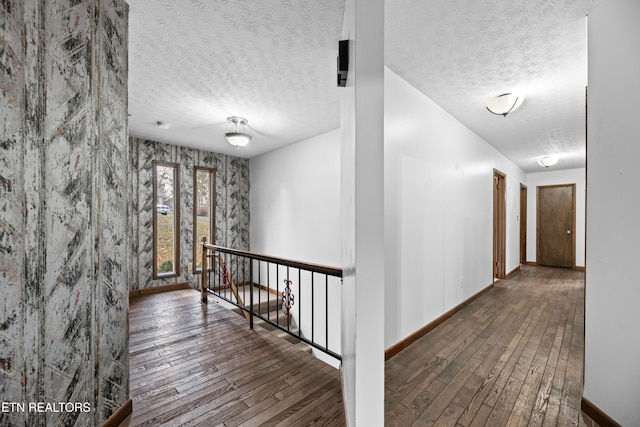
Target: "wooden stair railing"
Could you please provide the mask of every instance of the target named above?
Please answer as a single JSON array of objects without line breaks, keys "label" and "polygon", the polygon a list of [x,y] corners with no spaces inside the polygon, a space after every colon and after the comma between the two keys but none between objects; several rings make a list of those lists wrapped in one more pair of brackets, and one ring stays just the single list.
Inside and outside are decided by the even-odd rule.
[{"label": "wooden stair railing", "polygon": [[[209,292],[236,306],[248,320],[252,329],[256,318],[313,347],[340,361],[342,358],[339,352],[340,339],[335,339],[335,333],[340,331],[339,318],[330,314],[330,302],[341,299],[342,269],[306,263],[207,244],[203,237],[202,244],[201,300],[207,304]],[[262,311],[260,302],[261,288],[277,294],[280,301],[276,304],[276,319]],[[250,303],[245,305],[238,286],[242,285],[242,296],[249,287]],[[297,299],[304,294],[307,300],[304,311],[300,312],[303,301]],[[254,303],[254,292],[258,289],[257,309]],[[269,276],[269,270],[275,271],[275,279]],[[294,326],[294,314],[301,323]],[[284,289],[278,286],[284,277]],[[230,287],[235,302],[228,293]],[[234,273],[230,272],[229,265],[233,265]],[[306,325],[305,333],[303,333],[302,322]],[[289,287],[294,280],[295,289]],[[289,276],[290,268],[294,276]],[[290,312],[295,305],[295,313]],[[219,265],[214,268],[216,260]],[[280,320],[286,320],[284,325]],[[295,296],[293,292],[301,294]]]},{"label": "wooden stair railing", "polygon": [[[206,291],[206,287],[208,279],[208,259],[213,258],[217,259],[222,270],[223,279],[230,288],[239,306],[244,306],[244,302],[242,298],[239,294],[237,286],[233,280],[224,260],[223,259],[220,254],[212,254],[208,255],[204,247],[207,243],[206,236],[201,239],[203,244],[202,259],[202,267],[201,288],[202,302],[206,303],[208,299]],[[252,328],[253,326],[253,319],[249,311],[241,310],[242,313],[246,319],[250,321]]]}]

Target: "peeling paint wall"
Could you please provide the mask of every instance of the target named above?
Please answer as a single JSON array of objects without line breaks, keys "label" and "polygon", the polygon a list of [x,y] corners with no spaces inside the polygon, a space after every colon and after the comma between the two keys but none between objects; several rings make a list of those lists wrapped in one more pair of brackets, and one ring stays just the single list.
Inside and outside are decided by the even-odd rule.
[{"label": "peeling paint wall", "polygon": [[[122,0],[1,0],[0,5],[0,256],[0,401],[24,405],[0,414],[0,425],[65,425],[88,426],[99,425],[129,399],[128,320],[128,220],[126,199],[128,190],[127,81],[128,5]],[[44,411],[30,409],[29,403],[82,403],[82,408]]]},{"label": "peeling paint wall", "polygon": [[[249,160],[205,151],[134,138],[130,138],[130,182],[131,188],[130,211],[134,213],[130,224],[131,246],[132,259],[130,284],[133,291],[154,287],[187,282],[193,287],[198,288],[200,276],[192,274],[193,250],[193,214],[194,168],[198,166],[216,169],[216,216],[215,221],[216,233],[216,244],[242,250],[249,250]],[[180,276],[154,280],[152,271],[153,251],[153,185],[152,181],[154,160],[180,164]]]}]

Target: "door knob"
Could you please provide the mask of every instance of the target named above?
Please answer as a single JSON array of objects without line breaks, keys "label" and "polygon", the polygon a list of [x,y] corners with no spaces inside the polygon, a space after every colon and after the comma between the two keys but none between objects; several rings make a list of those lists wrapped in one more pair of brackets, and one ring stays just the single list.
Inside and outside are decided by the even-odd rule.
[{"label": "door knob", "polygon": [[567,229],[566,232],[567,235],[571,235],[572,233],[573,232],[569,229]]}]

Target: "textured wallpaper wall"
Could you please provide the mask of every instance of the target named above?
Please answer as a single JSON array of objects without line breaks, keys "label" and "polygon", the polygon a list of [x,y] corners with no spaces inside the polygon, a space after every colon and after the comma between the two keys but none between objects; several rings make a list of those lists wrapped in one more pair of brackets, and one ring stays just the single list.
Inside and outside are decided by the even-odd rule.
[{"label": "textured wallpaper wall", "polygon": [[128,7],[124,0],[0,1],[0,401],[4,402],[0,418],[1,426],[98,426],[129,399],[128,318],[128,218],[126,209],[128,149],[127,126],[127,81]]},{"label": "textured wallpaper wall", "polygon": [[[130,138],[130,175],[131,195],[129,208],[132,213],[130,227],[132,260],[131,267],[130,289],[135,290],[186,282],[193,287],[199,287],[199,275],[194,276],[191,267],[193,260],[193,181],[194,167],[199,166],[208,167],[216,169],[216,244],[242,250],[249,250],[249,160],[231,156],[135,138]],[[180,168],[180,276],[170,278],[154,280],[152,271],[153,251],[153,160],[178,163]]]}]

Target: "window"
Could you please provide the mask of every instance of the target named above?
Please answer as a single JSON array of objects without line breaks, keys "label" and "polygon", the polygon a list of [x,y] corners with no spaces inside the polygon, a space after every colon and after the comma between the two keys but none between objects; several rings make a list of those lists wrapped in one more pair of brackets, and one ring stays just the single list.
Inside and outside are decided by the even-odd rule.
[{"label": "window", "polygon": [[175,163],[155,162],[153,164],[153,275],[154,279],[176,276],[180,274],[180,261],[179,249],[180,243],[179,216],[179,165]]},{"label": "window", "polygon": [[194,249],[194,273],[201,271],[202,267],[202,238],[206,237],[208,243],[213,244],[215,240],[215,169],[203,167],[195,167],[194,172]]}]

